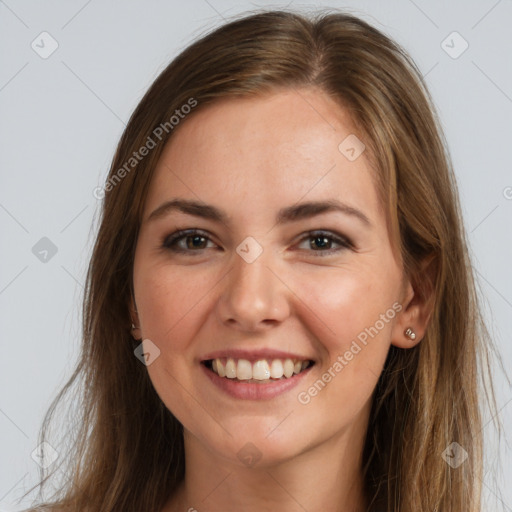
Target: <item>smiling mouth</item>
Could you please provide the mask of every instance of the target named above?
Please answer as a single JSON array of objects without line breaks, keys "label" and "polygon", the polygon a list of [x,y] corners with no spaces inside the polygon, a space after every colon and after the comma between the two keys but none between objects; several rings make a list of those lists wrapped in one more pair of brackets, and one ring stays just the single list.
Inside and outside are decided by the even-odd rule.
[{"label": "smiling mouth", "polygon": [[301,373],[308,368],[314,365],[314,361],[310,360],[284,359],[262,359],[252,362],[246,359],[224,358],[218,358],[202,361],[202,364],[211,371],[220,377],[228,379],[237,382],[265,384],[281,380],[287,380]]}]

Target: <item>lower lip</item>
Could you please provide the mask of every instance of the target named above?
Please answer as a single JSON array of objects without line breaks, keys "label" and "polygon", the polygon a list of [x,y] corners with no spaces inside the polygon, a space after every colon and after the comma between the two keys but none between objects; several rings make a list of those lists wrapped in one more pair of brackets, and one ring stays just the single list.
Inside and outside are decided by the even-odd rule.
[{"label": "lower lip", "polygon": [[311,366],[289,378],[277,380],[272,383],[260,384],[237,381],[220,376],[208,368],[204,364],[200,364],[203,370],[214,385],[229,395],[235,398],[249,400],[269,400],[290,390],[299,384],[306,374],[311,370]]}]

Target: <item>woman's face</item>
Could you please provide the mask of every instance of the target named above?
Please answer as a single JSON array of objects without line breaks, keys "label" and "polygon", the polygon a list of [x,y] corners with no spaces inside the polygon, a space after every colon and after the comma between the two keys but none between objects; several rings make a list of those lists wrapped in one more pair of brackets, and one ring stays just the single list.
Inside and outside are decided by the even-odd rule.
[{"label": "woman's face", "polygon": [[[361,448],[368,417],[371,398],[391,343],[403,336],[399,320],[407,287],[403,287],[401,265],[394,259],[384,214],[381,209],[364,149],[345,110],[317,89],[281,92],[258,98],[224,100],[210,106],[185,119],[165,149],[157,167],[148,194],[134,261],[134,285],[139,331],[150,357],[147,369],[159,397],[184,426],[186,435],[212,456],[239,464],[272,464],[289,459],[329,441]],[[178,230],[198,230],[174,240],[170,236]]]}]

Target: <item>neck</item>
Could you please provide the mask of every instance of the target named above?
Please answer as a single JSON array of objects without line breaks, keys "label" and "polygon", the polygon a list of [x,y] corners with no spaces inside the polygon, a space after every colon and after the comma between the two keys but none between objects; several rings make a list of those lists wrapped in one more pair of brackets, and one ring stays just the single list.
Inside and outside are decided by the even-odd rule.
[{"label": "neck", "polygon": [[347,430],[310,449],[285,461],[263,467],[258,464],[250,468],[221,458],[202,445],[198,439],[185,430],[186,471],[184,481],[176,494],[170,499],[163,512],[212,512],[232,510],[243,510],[247,512],[262,512],[271,511],[290,512],[318,510],[328,510],[334,512],[366,512],[368,504],[364,492],[364,483],[361,466],[361,456],[363,449],[365,429],[353,424],[352,431]]}]

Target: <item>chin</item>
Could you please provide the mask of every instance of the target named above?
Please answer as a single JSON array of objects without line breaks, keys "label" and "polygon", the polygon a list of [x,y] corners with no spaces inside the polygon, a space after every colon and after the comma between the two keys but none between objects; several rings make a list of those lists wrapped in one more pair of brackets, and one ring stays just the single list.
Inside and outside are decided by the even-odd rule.
[{"label": "chin", "polygon": [[255,428],[239,430],[237,434],[232,437],[228,435],[224,436],[224,441],[219,446],[218,439],[209,441],[214,443],[212,448],[229,461],[243,467],[247,467],[251,468],[256,467],[260,469],[270,468],[288,461],[295,458],[306,449],[305,440],[303,436],[298,436],[298,440],[290,433],[283,431],[274,437],[275,432],[268,434],[272,430],[262,426],[261,429]]}]

